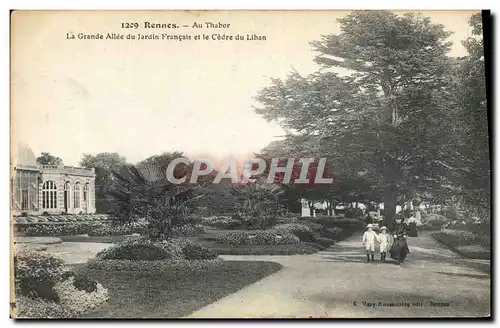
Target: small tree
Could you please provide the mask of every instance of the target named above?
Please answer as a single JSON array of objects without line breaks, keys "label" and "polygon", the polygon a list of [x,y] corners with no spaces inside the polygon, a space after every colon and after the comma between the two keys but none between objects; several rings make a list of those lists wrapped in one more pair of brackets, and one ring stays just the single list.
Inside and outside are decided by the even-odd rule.
[{"label": "small tree", "polygon": [[62,165],[63,163],[62,159],[51,154],[46,152],[42,152],[40,156],[36,158],[37,163],[41,165]]},{"label": "small tree", "polygon": [[146,219],[148,236],[153,240],[161,240],[171,238],[174,226],[182,225],[187,223],[190,206],[195,198],[201,197],[203,195],[193,196],[194,186],[173,184],[166,179],[166,173],[157,165],[148,163],[136,166],[130,165],[123,166],[118,172],[112,171],[115,179],[108,193],[109,198],[114,204],[116,220],[122,223],[133,222],[141,218]]},{"label": "small tree", "polygon": [[239,211],[243,214],[244,218],[251,220],[254,227],[262,228],[267,226],[276,219],[280,211],[280,206],[277,197],[283,193],[280,187],[275,185],[256,182],[243,185],[239,185],[231,189],[231,193],[236,199]]}]

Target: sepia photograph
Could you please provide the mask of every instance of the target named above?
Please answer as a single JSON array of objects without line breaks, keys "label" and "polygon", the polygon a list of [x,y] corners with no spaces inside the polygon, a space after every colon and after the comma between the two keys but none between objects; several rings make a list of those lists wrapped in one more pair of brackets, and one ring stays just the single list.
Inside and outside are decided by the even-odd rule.
[{"label": "sepia photograph", "polygon": [[492,248],[491,109],[491,19],[489,10],[401,10],[259,10],[11,10],[10,17],[10,310],[11,319],[313,319],[492,318],[491,262]]}]

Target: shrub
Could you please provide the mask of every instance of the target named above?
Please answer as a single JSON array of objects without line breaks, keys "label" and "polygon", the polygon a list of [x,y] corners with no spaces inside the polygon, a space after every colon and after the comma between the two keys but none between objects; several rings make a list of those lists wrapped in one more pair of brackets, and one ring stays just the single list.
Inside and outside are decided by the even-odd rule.
[{"label": "shrub", "polygon": [[197,236],[195,235],[205,234],[206,232],[204,227],[200,225],[185,225],[177,227],[173,227],[173,235],[178,237]]},{"label": "shrub", "polygon": [[80,274],[75,274],[77,275],[73,275],[73,284],[76,289],[86,291],[87,293],[91,293],[97,290],[98,282],[84,275]]},{"label": "shrub", "polygon": [[190,241],[183,246],[182,251],[185,259],[190,260],[212,260],[217,258],[218,256],[216,253],[205,247],[199,244]]},{"label": "shrub", "polygon": [[75,318],[96,307],[102,304],[109,299],[107,290],[97,283],[95,291],[89,293],[84,290],[80,290],[76,288],[74,278],[71,277],[57,284],[54,288],[59,298],[59,302],[52,302],[41,299],[34,299],[23,296],[16,297],[16,316],[20,318]]},{"label": "shrub", "polygon": [[96,258],[103,260],[126,260],[141,261],[174,260],[187,259],[194,260],[215,259],[218,255],[201,245],[186,239],[175,239],[160,241],[152,241],[146,237],[141,238],[126,240],[109,248],[105,249],[97,254]]},{"label": "shrub", "polygon": [[302,224],[296,224],[290,223],[288,224],[280,224],[275,226],[274,228],[275,230],[287,232],[292,234],[296,236],[301,240],[299,241],[313,241],[315,238],[315,236],[311,229],[307,226]]},{"label": "shrub", "polygon": [[223,234],[217,238],[218,242],[223,244],[240,245],[248,244],[253,245],[269,245],[292,244],[298,243],[300,242],[299,238],[292,234],[284,231],[268,230],[257,230],[253,231],[240,231],[228,232]]},{"label": "shrub", "polygon": [[242,222],[238,220],[230,218],[224,217],[211,217],[207,218],[203,218],[202,220],[202,224],[218,228],[225,229],[233,229],[242,226]]},{"label": "shrub", "polygon": [[105,260],[146,260],[150,261],[177,258],[182,258],[182,248],[176,243],[164,241],[160,242],[152,242],[149,238],[141,238],[126,240],[109,248],[103,250],[96,255],[96,257]]},{"label": "shrub", "polygon": [[64,273],[64,262],[60,259],[46,253],[35,251],[25,248],[17,251],[14,255],[14,268],[16,295],[26,296],[32,298],[40,298],[52,301],[58,301],[58,296],[55,292],[54,287],[56,283],[62,280]]}]

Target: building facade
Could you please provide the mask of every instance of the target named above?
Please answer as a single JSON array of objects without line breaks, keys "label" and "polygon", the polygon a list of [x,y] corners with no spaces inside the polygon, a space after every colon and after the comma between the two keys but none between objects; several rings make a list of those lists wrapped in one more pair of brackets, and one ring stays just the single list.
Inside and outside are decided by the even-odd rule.
[{"label": "building facade", "polygon": [[94,169],[67,166],[39,165],[33,152],[28,146],[18,145],[16,155],[13,159],[13,172],[11,180],[12,209],[15,216],[22,215],[65,214],[95,214],[95,173]]}]

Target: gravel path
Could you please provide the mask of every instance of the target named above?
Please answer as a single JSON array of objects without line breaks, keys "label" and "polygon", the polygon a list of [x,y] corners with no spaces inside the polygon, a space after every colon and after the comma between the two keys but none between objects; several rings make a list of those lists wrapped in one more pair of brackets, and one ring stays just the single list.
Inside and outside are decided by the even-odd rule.
[{"label": "gravel path", "polygon": [[[455,253],[446,249],[430,236],[430,232],[425,231],[418,237],[409,239],[410,253],[403,267],[393,263],[364,263],[365,258],[360,243],[361,235],[356,235],[321,252],[310,255],[280,256],[221,256],[228,260],[253,260],[274,261],[284,265],[282,270],[192,314],[191,318],[261,318],[346,317],[410,317],[487,316],[490,312],[490,279],[483,266],[489,267],[489,261],[464,259]],[[483,270],[477,270],[478,265],[482,266]]]}]

